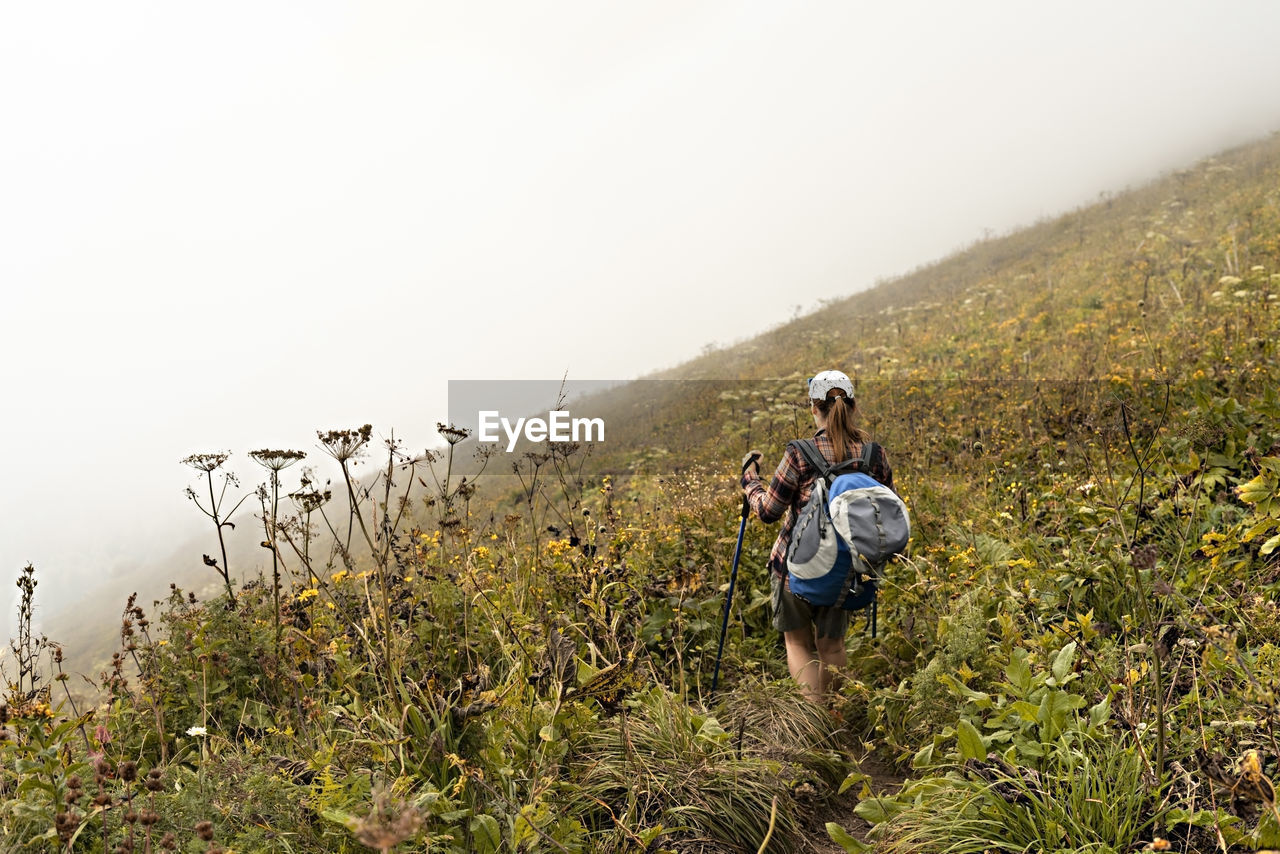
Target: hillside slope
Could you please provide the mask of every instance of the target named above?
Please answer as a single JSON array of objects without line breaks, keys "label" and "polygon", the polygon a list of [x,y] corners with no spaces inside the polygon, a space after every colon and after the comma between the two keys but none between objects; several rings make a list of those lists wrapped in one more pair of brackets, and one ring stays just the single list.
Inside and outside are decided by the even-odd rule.
[{"label": "hillside slope", "polygon": [[[970,249],[743,342],[587,402],[610,423],[610,440],[597,448],[525,448],[480,476],[481,489],[435,486],[420,465],[383,457],[353,430],[329,437],[335,498],[316,497],[341,543],[281,550],[282,587],[267,578],[208,600],[179,591],[156,614],[128,611],[94,723],[56,701],[58,656],[28,638],[11,689],[4,763],[26,777],[0,803],[0,833],[95,851],[167,832],[195,851],[210,837],[237,850],[678,851],[826,850],[875,851],[1240,851],[1280,846],[1271,781],[1276,775],[1280,642],[1280,367],[1276,358],[1280,272],[1280,136],[1218,156],[1154,184]],[[849,669],[824,707],[797,698],[769,620],[764,564],[776,527],[748,524],[716,691],[712,687],[738,518],[737,460],[751,446],[776,459],[785,441],[812,429],[803,405],[804,376],[833,365],[855,374],[866,425],[888,448],[915,526],[909,554],[885,568],[877,637],[858,627],[848,638]],[[352,479],[348,465],[359,458],[387,471],[387,481]],[[304,519],[281,518],[279,542],[300,543]],[[149,824],[117,818],[145,797]],[[875,762],[895,765],[906,782],[869,772]]]}]

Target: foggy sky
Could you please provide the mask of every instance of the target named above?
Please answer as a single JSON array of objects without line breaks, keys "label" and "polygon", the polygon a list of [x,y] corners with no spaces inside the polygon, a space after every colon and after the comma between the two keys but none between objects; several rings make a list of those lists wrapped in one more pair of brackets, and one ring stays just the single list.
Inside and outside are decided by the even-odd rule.
[{"label": "foggy sky", "polygon": [[0,14],[0,274],[0,386],[6,405],[0,424],[0,608],[25,562],[37,564],[45,603],[202,529],[181,491],[194,474],[178,462],[192,452],[230,449],[248,487],[260,478],[243,454],[263,446],[316,451],[315,430],[372,424],[423,448],[445,416],[448,379],[630,378],[764,330],[792,315],[940,257],[990,232],[1007,232],[1279,128],[1280,5],[1273,2],[974,3],[279,3],[9,3]]}]

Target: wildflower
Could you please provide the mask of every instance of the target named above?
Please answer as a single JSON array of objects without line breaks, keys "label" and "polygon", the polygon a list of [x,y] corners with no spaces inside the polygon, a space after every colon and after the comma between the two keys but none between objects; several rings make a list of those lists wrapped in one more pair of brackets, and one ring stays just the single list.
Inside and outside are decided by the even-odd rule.
[{"label": "wildflower", "polygon": [[1239,277],[1232,275],[1225,275],[1219,279],[1218,284],[1226,286],[1232,286],[1240,284],[1243,280]]},{"label": "wildflower", "polygon": [[207,729],[202,726],[193,726],[187,729],[186,734],[193,737],[202,737],[207,735]]},{"label": "wildflower", "polygon": [[310,588],[302,591],[296,597],[297,601],[304,602],[319,595],[318,589]]}]

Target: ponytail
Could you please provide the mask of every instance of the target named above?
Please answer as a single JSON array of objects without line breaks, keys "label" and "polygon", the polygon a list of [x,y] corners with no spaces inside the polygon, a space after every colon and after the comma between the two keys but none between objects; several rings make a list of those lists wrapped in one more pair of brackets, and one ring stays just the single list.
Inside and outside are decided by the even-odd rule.
[{"label": "ponytail", "polygon": [[856,403],[853,398],[845,396],[843,392],[834,388],[826,399],[812,401],[825,419],[825,429],[833,444],[836,463],[845,459],[851,454],[853,443],[864,443],[869,437],[865,431],[855,425],[854,418]]}]

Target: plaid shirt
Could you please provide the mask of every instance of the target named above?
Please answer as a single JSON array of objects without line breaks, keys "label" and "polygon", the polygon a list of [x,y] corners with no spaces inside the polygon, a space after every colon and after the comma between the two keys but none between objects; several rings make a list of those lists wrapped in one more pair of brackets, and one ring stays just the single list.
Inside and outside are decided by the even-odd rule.
[{"label": "plaid shirt", "polygon": [[[770,523],[786,516],[771,552],[768,567],[776,576],[786,577],[786,554],[797,517],[810,495],[818,474],[795,446],[790,445],[767,487],[752,468],[742,476],[742,485],[752,511],[764,522]],[[892,471],[882,446],[877,454],[873,456],[867,473],[886,486],[893,488]],[[822,429],[813,436],[814,443],[828,462],[833,461],[835,454],[832,441]],[[860,458],[863,448],[860,443],[855,443],[846,458]]]}]

